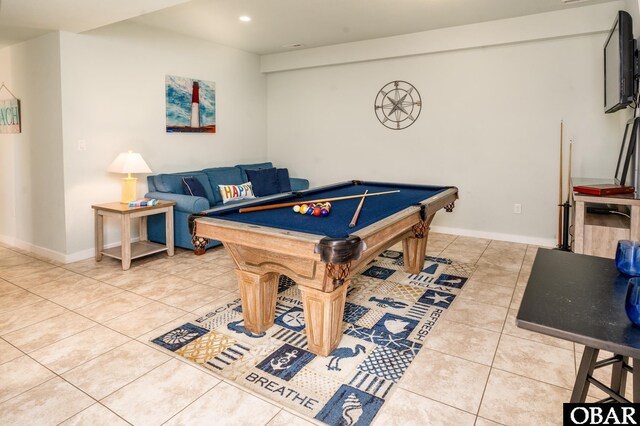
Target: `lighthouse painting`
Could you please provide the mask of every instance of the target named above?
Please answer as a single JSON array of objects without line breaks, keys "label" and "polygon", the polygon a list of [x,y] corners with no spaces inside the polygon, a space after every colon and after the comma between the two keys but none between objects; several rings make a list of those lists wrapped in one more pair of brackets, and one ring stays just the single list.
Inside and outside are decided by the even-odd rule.
[{"label": "lighthouse painting", "polygon": [[166,132],[216,133],[216,114],[215,83],[206,81],[176,76],[167,75],[165,80],[166,100]]}]

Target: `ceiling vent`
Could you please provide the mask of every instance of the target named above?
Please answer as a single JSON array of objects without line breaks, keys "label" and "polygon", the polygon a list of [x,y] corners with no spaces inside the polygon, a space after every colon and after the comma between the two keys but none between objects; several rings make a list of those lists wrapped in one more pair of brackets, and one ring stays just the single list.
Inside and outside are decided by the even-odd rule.
[{"label": "ceiling vent", "polygon": [[301,43],[295,43],[291,44],[282,46],[283,48],[292,49],[296,49],[300,48],[305,47],[305,45]]}]

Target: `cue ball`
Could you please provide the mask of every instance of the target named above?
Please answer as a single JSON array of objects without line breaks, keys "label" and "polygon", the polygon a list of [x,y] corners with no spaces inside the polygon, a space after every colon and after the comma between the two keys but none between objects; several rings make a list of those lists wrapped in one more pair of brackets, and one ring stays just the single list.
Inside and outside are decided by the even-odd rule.
[{"label": "cue ball", "polygon": [[300,211],[300,207],[299,205],[295,205],[293,208],[293,210],[295,213],[299,213]]}]

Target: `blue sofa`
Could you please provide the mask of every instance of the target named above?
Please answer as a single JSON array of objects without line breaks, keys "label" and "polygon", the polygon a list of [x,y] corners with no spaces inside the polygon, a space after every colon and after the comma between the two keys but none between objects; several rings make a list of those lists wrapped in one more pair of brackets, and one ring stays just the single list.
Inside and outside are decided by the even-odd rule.
[{"label": "blue sofa", "polygon": [[[252,169],[261,169],[274,167],[271,162],[265,163],[237,165],[233,167],[225,167],[209,168],[198,171],[153,175],[147,177],[149,192],[146,193],[145,197],[177,202],[174,208],[174,238],[175,246],[187,249],[194,249],[188,227],[188,218],[190,214],[217,207],[223,204],[218,189],[218,185],[238,185],[248,181],[245,170]],[[148,217],[147,227],[149,240],[161,243],[166,243],[165,228],[165,215],[153,215]],[[182,178],[194,176],[202,185],[206,193],[206,198],[188,195],[184,193]],[[309,180],[296,178],[290,178],[292,192],[309,188]],[[212,240],[206,248],[222,244],[218,241]]]}]

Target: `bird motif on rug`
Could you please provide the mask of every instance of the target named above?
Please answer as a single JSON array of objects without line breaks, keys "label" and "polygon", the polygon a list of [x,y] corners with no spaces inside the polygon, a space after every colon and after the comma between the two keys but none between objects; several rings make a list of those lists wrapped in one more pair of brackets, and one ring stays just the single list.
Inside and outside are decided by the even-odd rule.
[{"label": "bird motif on rug", "polygon": [[363,345],[357,344],[354,349],[347,347],[342,347],[335,350],[330,354],[331,358],[327,365],[328,371],[341,371],[338,365],[339,361],[344,358],[351,358],[357,356],[361,351],[366,354],[366,350]]}]

